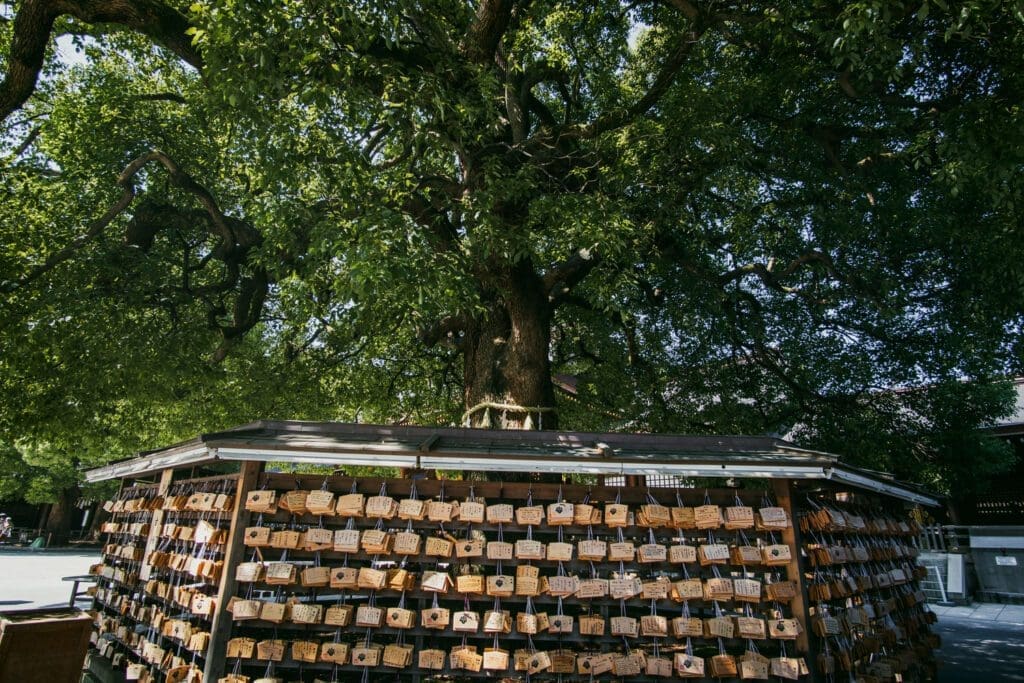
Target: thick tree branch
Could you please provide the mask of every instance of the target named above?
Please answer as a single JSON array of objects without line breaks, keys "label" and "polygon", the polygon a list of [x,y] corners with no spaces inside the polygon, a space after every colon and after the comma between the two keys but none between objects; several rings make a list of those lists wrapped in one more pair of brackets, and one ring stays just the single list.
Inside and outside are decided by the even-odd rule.
[{"label": "thick tree branch", "polygon": [[[627,361],[630,366],[646,365],[646,362],[640,355],[636,332],[637,328],[635,320],[621,310],[599,311],[589,300],[570,293],[559,298],[559,303],[569,305],[605,317],[620,326],[626,341]],[[584,349],[580,341],[580,349]]]},{"label": "thick tree branch", "polygon": [[[437,53],[416,44],[399,45],[377,36],[364,48],[359,51],[370,57],[397,65],[411,71],[433,71],[437,66]],[[335,36],[332,35],[336,46],[345,53],[349,51],[348,47],[336,42]]]},{"label": "thick tree branch", "polygon": [[196,68],[202,68],[202,59],[186,32],[190,26],[187,18],[174,8],[156,0],[25,0],[20,6],[14,20],[13,35],[6,73],[0,83],[0,121],[22,106],[34,91],[51,36],[54,22],[58,17],[67,15],[89,24],[112,24],[121,25],[143,34],[165,47]]},{"label": "thick tree branch", "polygon": [[119,179],[119,185],[129,181],[143,166],[151,161],[158,161],[163,165],[170,175],[171,184],[193,194],[207,211],[214,227],[213,232],[222,239],[219,249],[227,254],[259,244],[261,237],[255,230],[240,221],[232,221],[222,213],[211,193],[190,175],[180,170],[175,161],[159,150],[154,150],[133,161]]},{"label": "thick tree branch", "polygon": [[[851,80],[852,70],[848,67],[837,75],[837,84],[849,100],[873,99],[883,104],[922,111],[930,114],[947,111],[962,103],[969,85],[977,82],[979,75],[975,70],[968,70],[960,83],[952,80],[945,96],[932,99],[921,99],[885,91],[894,87],[888,81],[880,81],[866,84],[864,92],[858,91]],[[894,86],[906,89],[909,85]]]},{"label": "thick tree branch", "polygon": [[512,81],[505,84],[505,106],[507,118],[512,135],[512,144],[519,145],[526,139],[529,122],[527,113],[524,107],[524,101],[519,90]]},{"label": "thick tree branch", "polygon": [[525,73],[522,78],[520,86],[520,95],[521,99],[525,100],[529,92],[540,83],[549,81],[556,83],[567,84],[570,80],[565,70],[560,67],[549,64],[547,61],[539,61],[526,69]]},{"label": "thick tree branch", "polygon": [[[517,104],[528,112],[535,114],[545,126],[552,130],[557,127],[558,123],[548,107],[533,93],[533,88],[542,82],[551,81],[560,87],[562,94],[566,94],[565,86],[568,82],[568,77],[563,69],[550,65],[545,61],[541,61],[528,68],[523,76],[519,80]],[[522,141],[521,137],[513,142]]]},{"label": "thick tree branch", "polygon": [[410,193],[397,208],[403,213],[414,220],[418,224],[426,229],[438,239],[440,247],[445,250],[451,250],[458,240],[458,232],[444,211],[438,209],[431,204],[428,199],[417,193]]},{"label": "thick tree branch", "polygon": [[685,16],[692,21],[696,21],[700,16],[700,10],[688,0],[668,0],[668,4],[674,7],[678,10]]},{"label": "thick tree branch", "polygon": [[589,123],[569,127],[561,132],[561,137],[590,139],[619,128],[644,115],[653,108],[670,87],[689,54],[706,29],[705,26],[696,28],[683,36],[676,47],[663,62],[659,71],[647,92],[632,105],[603,115]]},{"label": "thick tree branch", "polygon": [[130,205],[135,196],[134,188],[130,184],[125,186],[122,195],[98,218],[90,223],[85,233],[63,248],[50,255],[45,262],[36,266],[19,279],[0,282],[0,292],[8,293],[24,286],[41,277],[72,257],[81,249],[102,233],[107,226],[123,211]]},{"label": "thick tree branch", "polygon": [[[421,342],[428,348],[435,346],[444,339],[448,339],[457,340],[458,335],[465,329],[467,322],[465,316],[459,315],[449,316],[431,325],[419,330],[418,335]],[[457,343],[453,344],[457,347]]]},{"label": "thick tree branch", "polygon": [[509,24],[514,4],[513,0],[481,0],[477,8],[476,15],[468,28],[462,44],[462,51],[470,61],[480,64],[488,64],[494,60],[499,43]]},{"label": "thick tree branch", "polygon": [[14,30],[7,62],[7,69],[3,79],[0,83],[0,121],[4,120],[31,96],[44,60],[45,52],[56,16],[50,2],[43,0],[25,0],[19,9],[14,20]]},{"label": "thick tree branch", "polygon": [[143,155],[130,162],[118,177],[117,183],[123,190],[122,195],[98,218],[90,223],[85,233],[63,248],[50,255],[45,262],[33,268],[24,276],[16,280],[0,283],[0,291],[8,292],[24,286],[44,275],[62,263],[68,260],[78,251],[103,232],[106,227],[131,204],[136,195],[133,180],[138,173],[148,162],[163,157],[177,172],[177,166],[161,152],[155,151]]},{"label": "thick tree branch", "polygon": [[554,129],[558,126],[558,122],[548,107],[531,92],[528,92],[525,101],[528,110],[537,116],[541,123],[550,129]]},{"label": "thick tree branch", "polygon": [[29,133],[26,137],[11,154],[8,159],[8,160],[12,162],[22,155],[35,141],[42,132],[42,125],[38,125],[31,129]]},{"label": "thick tree branch", "polygon": [[800,294],[802,290],[783,284],[782,280],[791,275],[804,266],[810,263],[822,264],[833,276],[836,272],[831,258],[826,254],[817,250],[811,250],[793,259],[782,271],[774,271],[774,261],[770,261],[767,265],[762,263],[753,263],[739,266],[719,276],[717,285],[724,286],[731,282],[740,280],[751,274],[756,275],[766,286],[781,292],[793,294]]},{"label": "thick tree branch", "polygon": [[581,248],[569,258],[553,267],[542,276],[543,291],[548,292],[548,298],[552,305],[556,305],[578,285],[600,262],[600,255],[589,248]]},{"label": "thick tree branch", "polygon": [[191,26],[187,17],[171,5],[157,0],[55,0],[54,4],[61,14],[67,14],[88,24],[113,24],[122,25],[141,33],[169,50],[199,71],[203,66],[202,57],[195,48],[188,32]]},{"label": "thick tree branch", "polygon": [[162,101],[173,102],[181,104],[187,104],[187,100],[181,95],[176,93],[163,92],[161,93],[148,93],[136,95],[131,98],[136,101]]},{"label": "thick tree branch", "polygon": [[[85,233],[16,280],[0,282],[0,292],[11,292],[36,280],[66,261],[104,232],[113,220],[130,206],[136,196],[134,179],[147,164],[157,161],[169,172],[171,184],[195,196],[205,210],[197,216],[194,212],[148,203],[140,207],[126,229],[126,242],[145,250],[149,248],[156,232],[177,221],[183,224],[193,224],[198,217],[205,219],[210,232],[219,238],[219,243],[209,255],[223,262],[227,271],[224,279],[212,285],[189,288],[186,280],[187,293],[193,296],[226,293],[241,281],[238,295],[234,301],[231,324],[221,325],[217,319],[226,312],[220,304],[210,304],[209,311],[210,324],[220,331],[224,341],[212,356],[215,361],[223,360],[232,344],[246,332],[258,323],[269,288],[269,276],[264,268],[254,268],[250,277],[241,278],[241,267],[250,249],[262,242],[259,232],[243,221],[223,214],[209,191],[179,167],[175,161],[159,150],[153,150],[131,161],[117,178],[117,185],[122,188],[122,194],[100,217],[90,223]],[[191,271],[186,262],[183,273]]]}]

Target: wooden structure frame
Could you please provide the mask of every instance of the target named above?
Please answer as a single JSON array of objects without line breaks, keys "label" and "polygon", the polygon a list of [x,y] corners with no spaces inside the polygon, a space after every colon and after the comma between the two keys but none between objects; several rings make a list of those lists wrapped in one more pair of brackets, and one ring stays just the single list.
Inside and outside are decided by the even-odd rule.
[{"label": "wooden structure frame", "polygon": [[[232,481],[235,506],[227,523],[221,578],[215,587],[217,610],[211,617],[209,645],[203,656],[203,680],[217,680],[225,674],[225,648],[235,626],[225,608],[238,593],[234,571],[251,550],[244,546],[243,531],[255,518],[241,503],[253,488],[355,490],[374,496],[384,484],[389,495],[399,498],[408,495],[413,479],[386,480],[318,475],[292,475],[263,472],[266,462],[322,464],[335,467],[377,465],[419,471],[437,469],[603,475],[624,474],[632,486],[614,488],[592,485],[414,479],[420,496],[464,499],[471,495],[492,500],[525,503],[527,499],[607,502],[617,498],[627,505],[638,505],[651,500],[650,490],[641,485],[645,474],[768,480],[769,488],[741,489],[729,488],[700,491],[713,504],[728,506],[739,500],[752,507],[768,495],[795,521],[803,512],[794,497],[824,488],[854,490],[885,499],[890,504],[938,504],[929,494],[879,475],[843,465],[834,455],[801,449],[780,439],[752,437],[695,437],[605,434],[516,432],[285,422],[260,422],[196,439],[90,471],[86,477],[92,481],[115,478],[125,481],[158,475],[157,493],[167,496],[176,482]],[[808,657],[820,651],[814,644],[810,621],[814,612],[806,592],[810,570],[803,556],[799,525],[795,524],[781,532],[782,542],[792,548],[792,556],[781,572],[801,588],[788,607],[804,629],[794,644],[797,652]],[[239,473],[207,479],[180,479],[196,469],[220,461],[238,461]],[[145,556],[160,547],[164,513],[157,509],[152,516],[145,545]],[[671,504],[670,492],[661,492],[659,502]],[[476,532],[495,532],[487,525],[475,525]],[[409,673],[417,682],[422,675],[414,665]],[[140,580],[149,579],[144,563],[140,566]],[[422,645],[424,634],[417,632],[417,643]]]}]

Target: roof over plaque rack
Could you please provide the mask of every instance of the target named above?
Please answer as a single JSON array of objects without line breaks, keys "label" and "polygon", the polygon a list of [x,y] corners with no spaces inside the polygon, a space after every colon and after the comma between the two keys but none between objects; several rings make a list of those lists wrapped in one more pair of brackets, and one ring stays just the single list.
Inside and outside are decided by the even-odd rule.
[{"label": "roof over plaque rack", "polygon": [[266,461],[340,466],[347,465],[508,472],[656,475],[691,477],[781,478],[831,480],[926,505],[939,506],[937,497],[884,475],[842,464],[837,455],[805,449],[779,438],[748,436],[699,436],[548,431],[511,431],[434,427],[390,426],[343,423],[286,421],[261,421],[206,435],[88,471],[85,479],[91,482],[151,474],[169,468],[200,465],[216,461]]}]

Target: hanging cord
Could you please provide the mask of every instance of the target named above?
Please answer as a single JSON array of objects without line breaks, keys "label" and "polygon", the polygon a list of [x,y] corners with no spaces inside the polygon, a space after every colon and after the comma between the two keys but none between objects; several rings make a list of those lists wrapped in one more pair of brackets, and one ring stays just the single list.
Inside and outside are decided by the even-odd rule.
[{"label": "hanging cord", "polygon": [[[745,563],[741,565],[742,579],[747,580],[751,578],[751,574],[748,570],[748,567]],[[748,538],[743,530],[739,530],[739,535],[742,542],[744,546],[751,546],[750,542]]]},{"label": "hanging cord", "polygon": [[[442,479],[440,485],[438,500],[440,503],[444,503],[446,495],[445,486],[445,480]],[[443,536],[449,535],[445,529],[443,521],[439,521],[439,530]],[[440,562],[440,558],[436,558],[435,562],[435,566],[439,566]]]},{"label": "hanging cord", "polygon": [[[544,413],[554,412],[555,408],[551,407],[520,406],[515,404],[500,403],[487,401],[478,404],[466,410],[462,417],[462,424],[466,427],[471,427],[471,417],[481,410],[485,411],[484,417],[480,424],[481,428],[490,428],[490,410],[501,411],[505,414],[512,412],[527,413],[523,425],[523,430],[532,430],[532,413],[537,413],[540,421]],[[538,429],[543,429],[541,421]]]},{"label": "hanging cord", "polygon": [[[660,646],[661,636],[653,638],[652,654],[657,659],[660,655]],[[650,599],[650,612],[651,616],[658,616],[656,601],[655,599]]]},{"label": "hanging cord", "polygon": [[[499,522],[498,524],[497,537],[498,542],[504,543],[503,527],[503,523]],[[496,573],[499,575],[503,573],[503,561],[499,558],[496,562]]]},{"label": "hanging cord", "polygon": [[[616,529],[617,535],[617,539],[618,543],[625,543],[625,539],[622,527],[620,527]],[[619,564],[619,578],[625,579],[625,568],[624,561],[620,559]]]},{"label": "hanging cord", "polygon": [[[594,534],[593,519],[592,517],[588,520],[587,529],[587,540],[594,540]],[[588,560],[590,572],[590,579],[598,579],[598,572],[597,568],[592,560]],[[587,503],[590,499],[590,493],[589,491],[584,500]],[[591,678],[593,677],[591,673]]]},{"label": "hanging cord", "polygon": [[832,658],[832,671],[826,672],[825,677],[828,683],[834,683],[835,678],[834,676],[835,660],[832,654],[829,642],[829,637],[826,636],[823,640],[823,651],[822,653],[826,659]]},{"label": "hanging cord", "polygon": [[[396,645],[405,645],[405,639],[406,629],[403,628],[398,630],[395,642]],[[405,609],[406,605],[406,592],[403,590],[397,605],[397,608],[401,609]]]}]

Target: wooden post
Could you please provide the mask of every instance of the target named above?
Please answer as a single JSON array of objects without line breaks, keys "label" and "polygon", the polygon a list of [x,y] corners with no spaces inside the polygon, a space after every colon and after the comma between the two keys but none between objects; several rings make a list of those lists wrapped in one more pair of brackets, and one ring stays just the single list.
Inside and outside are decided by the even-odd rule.
[{"label": "wooden post", "polygon": [[[143,562],[140,567],[139,576],[141,582],[147,581],[150,577],[152,567],[144,561],[155,550],[159,542],[165,514],[165,510],[161,508],[153,511],[150,523],[150,528],[143,556]],[[161,472],[158,488],[158,494],[165,497],[169,491],[174,473],[174,469],[168,469]]]},{"label": "wooden post", "polygon": [[[774,479],[772,483],[777,504],[786,510],[792,522],[789,528],[782,531],[783,542],[791,547],[792,553],[791,561],[786,565],[786,578],[797,582],[797,593],[791,604],[793,617],[799,620],[803,631],[794,642],[798,653],[806,657],[810,654],[810,617],[808,609],[809,603],[804,575],[801,569],[802,545],[798,522],[792,502],[790,481],[786,479]],[[808,661],[811,681],[817,681],[816,661]]]},{"label": "wooden post", "polygon": [[263,463],[258,461],[246,461],[242,464],[235,491],[235,507],[233,511],[226,544],[220,583],[216,599],[216,609],[212,621],[209,645],[206,653],[203,681],[215,681],[224,676],[226,648],[231,631],[232,621],[231,616],[226,609],[227,604],[236,591],[235,571],[245,553],[243,534],[245,527],[249,524],[250,514],[245,508],[245,501],[247,493],[256,487],[258,478],[263,468]]}]

